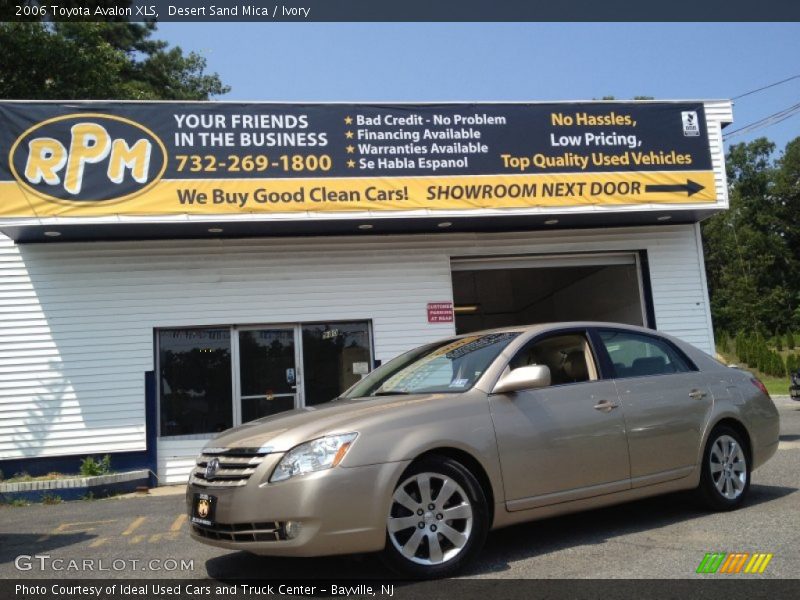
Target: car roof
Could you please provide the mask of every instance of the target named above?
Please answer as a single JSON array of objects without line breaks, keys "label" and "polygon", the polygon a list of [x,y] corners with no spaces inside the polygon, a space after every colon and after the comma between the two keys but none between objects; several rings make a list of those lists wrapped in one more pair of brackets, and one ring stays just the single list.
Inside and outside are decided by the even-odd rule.
[{"label": "car roof", "polygon": [[478,335],[488,335],[494,333],[534,333],[547,331],[555,329],[588,328],[609,328],[622,329],[649,334],[651,335],[655,333],[663,335],[655,330],[644,327],[613,322],[595,321],[566,321],[562,322],[548,322],[535,324],[511,326],[507,327],[486,329],[458,335],[457,337],[462,337]]}]

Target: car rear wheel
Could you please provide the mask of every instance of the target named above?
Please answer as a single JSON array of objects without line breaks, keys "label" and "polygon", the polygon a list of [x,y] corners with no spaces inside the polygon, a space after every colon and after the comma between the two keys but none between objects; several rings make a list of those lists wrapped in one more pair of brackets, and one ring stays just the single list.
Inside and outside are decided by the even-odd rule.
[{"label": "car rear wheel", "polygon": [[473,475],[462,465],[453,459],[442,457],[429,457],[411,465],[395,489],[386,521],[387,539],[384,557],[390,567],[401,574],[417,578],[430,578],[446,576],[456,572],[475,556],[484,543],[488,528],[488,508],[482,489]]},{"label": "car rear wheel", "polygon": [[742,503],[749,489],[750,483],[750,459],[748,449],[739,432],[729,426],[719,426],[712,431],[704,453],[700,485],[698,491],[701,499],[710,509],[723,511],[735,509]]}]

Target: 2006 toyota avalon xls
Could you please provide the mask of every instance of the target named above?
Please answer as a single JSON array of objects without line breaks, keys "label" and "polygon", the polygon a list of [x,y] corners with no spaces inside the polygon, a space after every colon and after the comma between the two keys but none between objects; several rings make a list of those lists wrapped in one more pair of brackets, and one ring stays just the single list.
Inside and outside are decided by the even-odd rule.
[{"label": "2006 toyota avalon xls", "polygon": [[311,556],[380,551],[393,568],[413,577],[435,577],[453,573],[478,553],[490,528],[692,488],[712,510],[730,510],[740,505],[748,492],[751,472],[774,454],[778,445],[779,417],[763,384],[745,372],[723,366],[701,351],[677,339],[647,329],[606,323],[560,323],[494,330],[449,338],[408,352],[372,372],[335,401],[254,421],[220,434],[202,451],[186,491],[193,538],[211,545],[275,556]]}]

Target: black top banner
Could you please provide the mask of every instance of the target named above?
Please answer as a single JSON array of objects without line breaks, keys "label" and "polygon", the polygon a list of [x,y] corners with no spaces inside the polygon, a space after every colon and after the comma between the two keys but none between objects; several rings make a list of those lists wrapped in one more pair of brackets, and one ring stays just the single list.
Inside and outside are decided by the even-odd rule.
[{"label": "black top banner", "polygon": [[[690,103],[436,104],[364,104],[114,103],[59,104],[30,102],[0,104],[4,125],[0,132],[0,149],[10,149],[18,141],[22,151],[45,131],[49,137],[71,142],[71,129],[82,115],[101,115],[111,139],[119,138],[132,121],[145,127],[163,143],[169,158],[163,178],[204,179],[213,171],[218,176],[261,178],[266,176],[307,177],[310,169],[274,168],[260,163],[250,168],[225,163],[231,153],[247,154],[295,152],[328,157],[318,170],[333,178],[360,175],[405,176],[519,173],[524,172],[596,172],[622,170],[710,170],[711,164],[703,104]],[[204,156],[203,168],[193,168],[176,157],[200,153]],[[29,155],[21,151],[12,154],[17,173],[23,172]],[[0,180],[12,179],[8,163],[0,162]],[[18,140],[21,133],[46,120],[47,127],[34,129]]]},{"label": "black top banner", "polygon": [[426,104],[295,104],[86,102],[82,103],[0,102],[0,216],[143,214],[174,214],[186,212],[290,212],[294,211],[513,208],[552,206],[711,202],[717,201],[704,105],[699,102],[650,102]]},{"label": "black top banner", "polygon": [[307,21],[314,22],[580,22],[713,22],[717,21],[746,22],[800,21],[800,3],[783,0],[701,0],[673,0],[669,2],[644,2],[640,0],[507,0],[501,2],[489,0],[407,0],[400,2],[368,0],[205,0],[0,0],[0,16],[3,20],[94,21],[117,20],[190,22],[194,21],[263,22]]}]

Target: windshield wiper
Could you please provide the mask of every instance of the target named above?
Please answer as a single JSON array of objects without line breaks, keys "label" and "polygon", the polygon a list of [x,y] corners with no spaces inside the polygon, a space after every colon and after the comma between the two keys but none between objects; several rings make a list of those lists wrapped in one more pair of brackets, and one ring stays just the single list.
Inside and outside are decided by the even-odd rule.
[{"label": "windshield wiper", "polygon": [[395,390],[380,390],[373,393],[372,396],[380,396],[401,395],[406,395],[410,392]]}]

